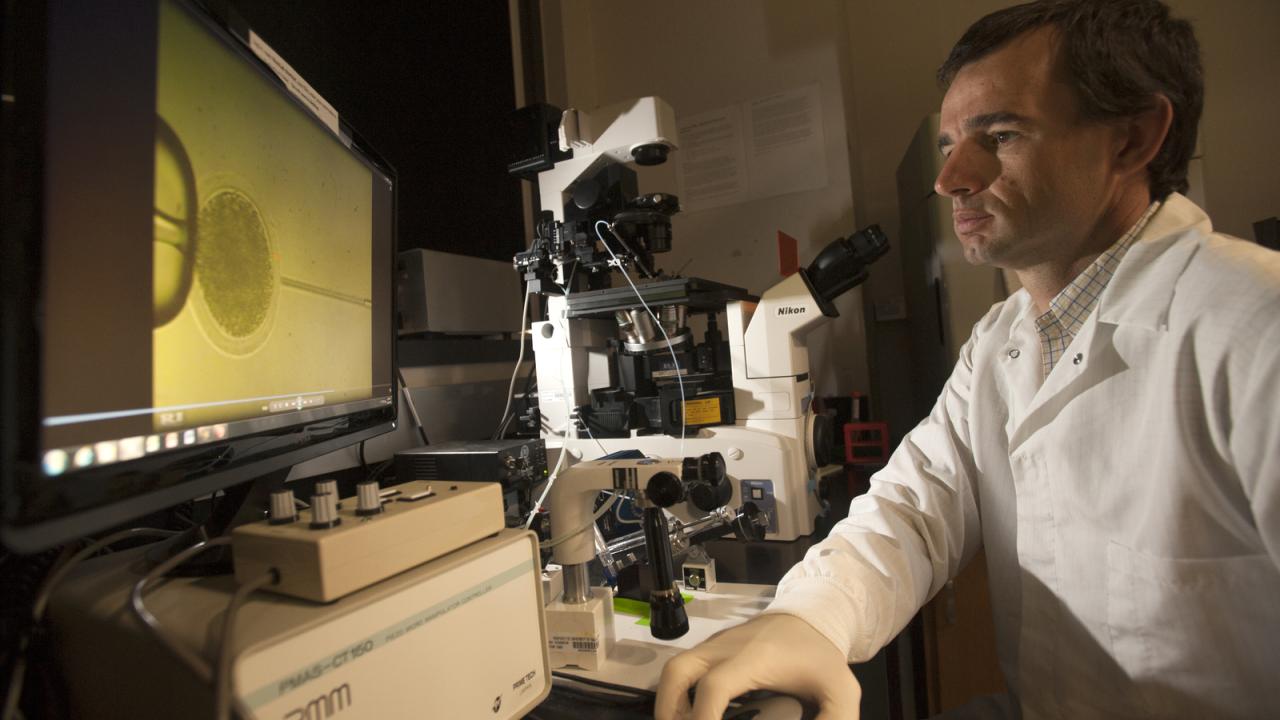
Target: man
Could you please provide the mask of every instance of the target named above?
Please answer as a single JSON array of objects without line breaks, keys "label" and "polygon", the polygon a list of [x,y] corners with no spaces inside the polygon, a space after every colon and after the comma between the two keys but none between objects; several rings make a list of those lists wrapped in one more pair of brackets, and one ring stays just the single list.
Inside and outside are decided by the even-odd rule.
[{"label": "man", "polygon": [[993,13],[967,30],[938,74],[945,88],[939,146],[946,159],[935,190],[952,198],[955,228],[968,260],[1015,270],[1024,287],[978,322],[931,415],[909,434],[850,514],[783,579],[767,612],[668,662],[656,700],[657,718],[718,719],[729,699],[755,687],[813,699],[825,718],[856,718],[860,691],[845,664],[867,660],[982,548],[986,549],[999,658],[1011,694],[969,708],[975,715],[1038,718],[1141,717],[1280,717],[1280,271],[1280,255],[1213,232],[1208,217],[1182,195],[1203,98],[1197,43],[1188,23],[1172,19],[1158,0],[1041,1]]}]

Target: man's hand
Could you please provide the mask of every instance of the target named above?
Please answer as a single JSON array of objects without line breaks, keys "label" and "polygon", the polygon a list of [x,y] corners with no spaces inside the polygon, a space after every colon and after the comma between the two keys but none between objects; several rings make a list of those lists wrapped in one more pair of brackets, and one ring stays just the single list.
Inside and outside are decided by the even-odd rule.
[{"label": "man's hand", "polygon": [[[789,694],[812,702],[819,707],[818,720],[854,720],[858,719],[861,690],[844,657],[831,641],[797,616],[770,613],[716,634],[702,644],[675,657],[667,663],[662,673],[655,703],[656,720],[720,720],[732,698],[754,689],[764,689]],[[691,710],[687,691],[697,684],[696,701]]]}]

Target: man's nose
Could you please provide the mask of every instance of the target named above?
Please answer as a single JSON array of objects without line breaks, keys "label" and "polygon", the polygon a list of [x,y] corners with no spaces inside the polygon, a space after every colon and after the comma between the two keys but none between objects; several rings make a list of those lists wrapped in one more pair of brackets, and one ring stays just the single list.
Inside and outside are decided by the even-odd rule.
[{"label": "man's nose", "polygon": [[986,189],[998,173],[996,159],[983,151],[975,141],[963,140],[955,146],[945,160],[942,169],[935,181],[934,188],[937,193],[949,197],[975,195]]}]

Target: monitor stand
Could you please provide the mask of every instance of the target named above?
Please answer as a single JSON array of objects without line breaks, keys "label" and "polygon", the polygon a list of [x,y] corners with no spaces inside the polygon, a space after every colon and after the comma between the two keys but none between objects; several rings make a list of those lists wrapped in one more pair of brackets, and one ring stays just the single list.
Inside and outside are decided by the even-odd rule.
[{"label": "monitor stand", "polygon": [[[204,521],[194,526],[155,550],[158,555],[154,560],[160,561],[197,543],[228,534],[234,527],[263,519],[268,507],[271,493],[284,488],[291,467],[287,467],[225,489],[221,498],[215,499],[211,515]],[[172,575],[191,577],[226,575],[234,572],[231,546],[226,545],[213,548],[196,556],[173,570]]]}]

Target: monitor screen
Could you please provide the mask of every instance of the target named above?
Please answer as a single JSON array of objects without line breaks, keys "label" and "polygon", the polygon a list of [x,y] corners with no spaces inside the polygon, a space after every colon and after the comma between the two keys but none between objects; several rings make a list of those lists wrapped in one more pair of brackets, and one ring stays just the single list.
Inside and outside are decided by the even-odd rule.
[{"label": "monitor screen", "polygon": [[[43,37],[5,50],[40,71],[39,83],[19,71],[5,91],[16,159],[6,169],[5,208],[25,220],[6,232],[5,244],[17,243],[22,277],[5,295],[5,387],[22,398],[5,416],[5,540],[16,548],[46,546],[248,479],[389,429],[395,416],[393,302],[395,174],[255,34],[179,0],[108,3],[73,1],[55,3],[17,19],[20,26],[44,25]],[[35,140],[36,151],[15,147]]]}]

